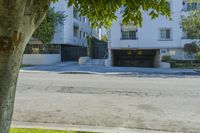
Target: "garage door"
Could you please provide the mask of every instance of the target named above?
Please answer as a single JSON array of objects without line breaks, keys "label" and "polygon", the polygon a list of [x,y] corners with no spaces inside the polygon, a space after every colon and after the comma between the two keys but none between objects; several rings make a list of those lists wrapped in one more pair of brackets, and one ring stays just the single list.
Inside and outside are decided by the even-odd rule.
[{"label": "garage door", "polygon": [[87,56],[87,48],[85,47],[76,46],[68,45],[61,45],[61,60],[64,61],[78,61],[79,58],[83,56]]},{"label": "garage door", "polygon": [[113,58],[113,62],[114,66],[118,66],[131,67],[154,67],[154,59],[156,54],[156,50],[114,50],[113,52],[112,50]]}]

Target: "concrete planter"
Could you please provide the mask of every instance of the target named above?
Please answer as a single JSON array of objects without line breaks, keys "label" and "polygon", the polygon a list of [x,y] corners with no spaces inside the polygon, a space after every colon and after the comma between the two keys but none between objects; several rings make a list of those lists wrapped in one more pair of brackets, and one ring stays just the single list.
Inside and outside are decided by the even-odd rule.
[{"label": "concrete planter", "polygon": [[81,65],[94,66],[105,66],[105,60],[103,59],[92,59],[89,57],[80,57],[79,60],[79,64]]},{"label": "concrete planter", "polygon": [[89,57],[80,57],[78,61],[79,64],[82,65],[84,64],[92,58]]},{"label": "concrete planter", "polygon": [[112,66],[111,59],[109,58],[110,59],[106,59],[105,62],[105,66],[108,67]]},{"label": "concrete planter", "polygon": [[160,68],[170,69],[171,68],[171,64],[166,62],[161,62],[160,64]]},{"label": "concrete planter", "polygon": [[61,62],[61,55],[59,54],[24,54],[22,62],[22,64],[38,65],[47,65],[54,64],[60,62]]}]

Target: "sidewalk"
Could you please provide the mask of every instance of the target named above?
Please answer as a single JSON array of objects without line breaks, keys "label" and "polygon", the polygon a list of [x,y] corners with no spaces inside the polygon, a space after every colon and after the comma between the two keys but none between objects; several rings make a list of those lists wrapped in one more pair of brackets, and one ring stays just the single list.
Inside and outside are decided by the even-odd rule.
[{"label": "sidewalk", "polygon": [[64,63],[60,63],[52,65],[40,66],[26,67],[21,69],[21,72],[52,72],[62,74],[70,73],[73,74],[79,73],[77,74],[116,74],[125,75],[144,74],[156,74],[175,75],[200,75],[200,73],[199,73],[192,69],[171,69],[153,68],[146,68],[128,67],[111,67],[93,66],[82,66],[80,65],[76,62],[66,62]]}]

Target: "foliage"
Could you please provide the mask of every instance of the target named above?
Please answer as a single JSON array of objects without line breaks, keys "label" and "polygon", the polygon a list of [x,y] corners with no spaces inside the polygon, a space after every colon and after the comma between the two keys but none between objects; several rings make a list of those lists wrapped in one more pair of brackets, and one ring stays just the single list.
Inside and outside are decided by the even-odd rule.
[{"label": "foliage", "polygon": [[200,54],[198,54],[195,56],[196,60],[200,61]]},{"label": "foliage", "polygon": [[81,16],[87,16],[91,22],[92,26],[100,26],[98,27],[104,26],[107,28],[112,25],[112,21],[117,19],[117,15],[116,13],[120,7],[124,10],[120,13],[123,17],[123,21],[124,23],[128,23],[133,22],[134,25],[138,25],[141,26],[142,24],[142,11],[147,11],[150,16],[153,19],[159,16],[160,15],[165,16],[170,19],[170,11],[169,7],[168,0],[100,0],[96,1],[86,0],[69,0],[68,6],[70,6],[75,5],[75,6],[79,11]]},{"label": "foliage", "polygon": [[196,11],[191,11],[189,14],[189,16],[182,16],[181,23],[181,25],[183,29],[187,34],[189,37],[189,39],[200,39],[200,10]]},{"label": "foliage", "polygon": [[27,64],[23,64],[22,63],[21,68],[27,67],[31,67],[35,65]]},{"label": "foliage", "polygon": [[89,132],[81,132],[69,131],[65,131],[53,130],[39,129],[21,129],[17,128],[19,129],[11,129],[10,133],[91,133]]},{"label": "foliage", "polygon": [[173,69],[174,68],[200,68],[200,61],[197,60],[192,62],[191,64],[191,60],[174,60],[171,62],[170,63]]},{"label": "foliage", "polygon": [[189,54],[193,54],[198,52],[199,50],[199,49],[198,45],[194,42],[186,44],[184,46],[184,51],[188,53]]},{"label": "foliage", "polygon": [[164,62],[168,62],[172,61],[172,57],[169,55],[166,55],[162,56],[162,61]]},{"label": "foliage", "polygon": [[105,42],[108,42],[108,36],[106,35],[102,35],[102,36],[101,40]]},{"label": "foliage", "polygon": [[92,59],[93,55],[93,37],[89,37],[88,35],[87,39],[88,45],[88,57],[91,57]]},{"label": "foliage", "polygon": [[48,12],[46,17],[37,30],[34,32],[33,37],[34,37],[40,40],[45,44],[47,44],[51,42],[53,38],[53,34],[54,36],[56,26],[60,24],[63,24],[63,22],[66,17],[63,12],[57,11],[59,12],[55,12],[53,8],[50,8]]}]

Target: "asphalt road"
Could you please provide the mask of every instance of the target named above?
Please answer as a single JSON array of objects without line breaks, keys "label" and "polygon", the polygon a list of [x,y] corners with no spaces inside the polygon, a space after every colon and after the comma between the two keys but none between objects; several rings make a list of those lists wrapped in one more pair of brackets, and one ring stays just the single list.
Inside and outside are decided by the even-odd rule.
[{"label": "asphalt road", "polygon": [[98,126],[105,127],[114,127],[140,129],[148,131],[191,132],[200,132],[200,77],[174,77],[162,76],[158,77],[140,76],[136,77],[132,76],[108,75],[78,74],[66,74],[44,73],[20,73],[16,96],[15,109],[13,118],[13,122],[54,123],[60,124],[77,125]]}]

